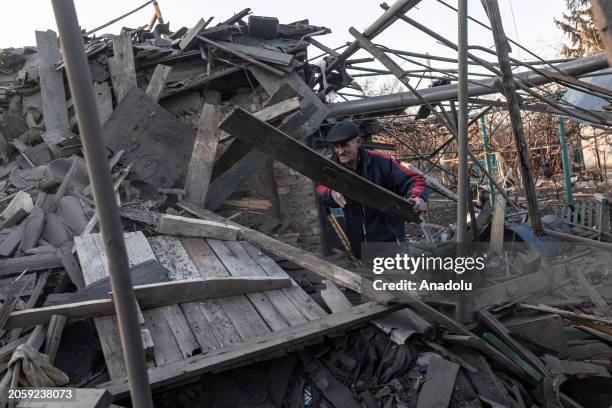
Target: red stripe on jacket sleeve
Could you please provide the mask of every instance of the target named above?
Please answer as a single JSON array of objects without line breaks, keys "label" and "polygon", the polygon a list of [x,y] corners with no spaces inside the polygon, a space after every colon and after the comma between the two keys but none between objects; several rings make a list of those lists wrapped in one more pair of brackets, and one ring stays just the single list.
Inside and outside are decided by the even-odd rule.
[{"label": "red stripe on jacket sleeve", "polygon": [[414,184],[410,192],[411,197],[420,197],[427,187],[426,182],[422,176],[408,168],[404,166],[394,158],[386,154],[376,151],[371,150],[367,150],[370,154],[390,160],[398,169],[413,179]]},{"label": "red stripe on jacket sleeve", "polygon": [[326,193],[331,192],[331,190],[329,187],[322,185],[318,185],[315,191],[317,195],[322,195]]}]

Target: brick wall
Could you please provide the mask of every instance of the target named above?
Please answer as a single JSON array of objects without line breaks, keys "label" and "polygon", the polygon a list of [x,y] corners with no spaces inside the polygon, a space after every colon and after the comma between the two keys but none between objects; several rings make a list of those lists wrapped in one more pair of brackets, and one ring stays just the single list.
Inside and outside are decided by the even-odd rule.
[{"label": "brick wall", "polygon": [[276,181],[281,222],[284,232],[299,234],[298,245],[309,251],[320,252],[322,245],[321,229],[320,225],[318,208],[314,191],[314,185],[312,181],[299,173],[278,162],[274,162],[274,173]]}]

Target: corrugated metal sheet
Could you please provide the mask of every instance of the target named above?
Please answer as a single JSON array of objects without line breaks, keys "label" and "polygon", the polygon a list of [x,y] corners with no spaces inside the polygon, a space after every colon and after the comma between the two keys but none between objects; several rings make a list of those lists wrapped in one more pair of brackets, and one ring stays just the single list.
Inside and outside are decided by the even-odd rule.
[{"label": "corrugated metal sheet", "polygon": [[[594,111],[608,111],[603,108],[611,104],[610,102],[602,98],[598,97],[582,92],[573,89],[569,89],[564,96],[563,100],[584,109]],[[580,80],[612,91],[612,68],[607,68],[600,71],[596,71],[593,76],[582,78]],[[600,74],[607,74],[608,75],[602,75]]]}]

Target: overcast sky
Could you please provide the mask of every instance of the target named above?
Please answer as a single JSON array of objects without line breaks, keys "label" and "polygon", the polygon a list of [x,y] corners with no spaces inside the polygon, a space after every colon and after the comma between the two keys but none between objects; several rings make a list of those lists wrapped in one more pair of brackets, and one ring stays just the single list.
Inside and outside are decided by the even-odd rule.
[{"label": "overcast sky", "polygon": [[[199,18],[214,16],[213,24],[227,18],[243,8],[250,7],[254,15],[277,16],[282,24],[308,18],[311,24],[327,26],[333,32],[317,39],[332,48],[341,45],[352,39],[347,29],[352,26],[362,31],[384,11],[379,6],[382,0],[313,0],[303,1],[259,0],[200,1],[194,0],[159,0],[164,19],[170,22],[172,30],[195,24]],[[563,36],[552,21],[564,12],[565,0],[499,0],[505,31],[508,36],[546,58],[558,57]],[[50,0],[4,0],[2,7],[3,22],[0,26],[0,48],[15,47],[35,44],[34,30],[56,29]],[[374,41],[393,48],[453,57],[456,53],[402,21],[397,21]],[[141,0],[107,0],[103,1],[75,0],[78,15],[81,26],[88,29],[98,26],[142,4]],[[408,12],[412,18],[455,42],[457,38],[457,14],[435,0],[423,0],[418,7]],[[137,27],[147,24],[154,11],[150,5],[104,30],[103,33],[118,33],[122,26]],[[494,43],[490,32],[470,21],[469,30],[469,44],[491,47]],[[481,21],[488,22],[479,0],[468,0],[469,15]],[[522,59],[533,59],[515,47],[513,56]],[[319,51],[310,46],[310,55],[315,55]],[[455,7],[458,0],[444,0]]]}]

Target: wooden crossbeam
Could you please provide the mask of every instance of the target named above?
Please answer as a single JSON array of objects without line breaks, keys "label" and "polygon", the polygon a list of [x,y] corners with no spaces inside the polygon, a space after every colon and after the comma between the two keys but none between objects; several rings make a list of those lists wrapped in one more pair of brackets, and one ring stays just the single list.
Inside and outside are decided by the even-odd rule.
[{"label": "wooden crossbeam", "polygon": [[[208,299],[213,299],[269,290],[288,288],[292,286],[290,278],[284,277],[268,276],[264,277],[236,277],[197,279],[191,279],[135,286],[134,290],[139,306],[143,309],[149,309],[174,304],[186,303]],[[110,315],[115,313],[114,302],[110,299],[100,299],[24,310],[11,313],[6,324],[7,328],[27,327],[47,323],[52,315],[60,315],[70,318],[89,318]]]}]

